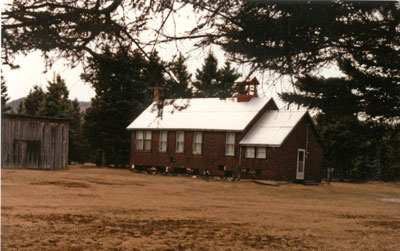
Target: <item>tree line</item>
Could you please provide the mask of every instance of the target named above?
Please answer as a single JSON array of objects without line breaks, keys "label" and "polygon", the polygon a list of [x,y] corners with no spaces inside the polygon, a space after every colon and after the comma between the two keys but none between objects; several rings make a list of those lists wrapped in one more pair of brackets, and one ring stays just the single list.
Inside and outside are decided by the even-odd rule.
[{"label": "tree line", "polygon": [[[292,2],[267,0],[261,1],[213,0],[196,1],[190,0],[162,1],[124,1],[116,0],[109,2],[90,0],[83,5],[79,1],[61,3],[55,0],[40,0],[33,2],[15,1],[5,7],[2,13],[2,60],[13,67],[13,55],[39,49],[46,55],[57,52],[57,56],[69,59],[72,65],[80,60],[87,61],[100,55],[96,49],[108,46],[114,48],[126,47],[131,51],[135,48],[143,53],[143,46],[173,41],[183,41],[196,38],[198,47],[217,45],[225,51],[231,61],[249,66],[254,71],[271,71],[291,78],[295,92],[281,93],[281,98],[289,104],[301,105],[317,111],[316,120],[325,144],[325,167],[335,168],[334,175],[341,179],[398,179],[400,175],[400,37],[400,3],[396,1],[328,1],[306,1]],[[182,36],[163,34],[164,24],[186,6],[192,7],[198,19],[196,26]],[[148,42],[141,40],[141,33],[149,29],[148,22],[153,17],[159,17],[160,23],[155,32],[158,39]],[[325,66],[336,66],[345,77],[323,78],[315,74]],[[168,80],[173,86],[180,82],[172,77]],[[171,76],[173,67],[166,68],[167,75]],[[52,58],[48,57],[48,63],[52,64]],[[222,90],[218,95],[225,96]],[[151,54],[144,57],[149,60]]]},{"label": "tree line", "polygon": [[[6,104],[9,99],[6,84],[2,79],[2,112],[14,112],[20,114],[70,119],[69,142],[69,160],[73,162],[94,162],[98,165],[114,165],[118,167],[125,167],[129,164],[130,150],[130,133],[125,129],[145,108],[153,102],[153,88],[157,86],[163,87],[163,96],[169,99],[199,97],[231,97],[235,91],[233,87],[234,81],[240,76],[229,63],[225,63],[223,67],[218,67],[218,61],[212,52],[208,54],[201,68],[197,70],[193,80],[187,69],[186,60],[182,55],[178,55],[170,62],[164,62],[155,51],[147,58],[138,50],[131,52],[125,48],[113,52],[107,47],[103,53],[95,57],[90,58],[84,72],[81,76],[82,80],[91,85],[95,91],[95,95],[91,102],[91,107],[81,113],[78,100],[70,100],[68,88],[60,75],[55,75],[53,81],[48,81],[46,91],[37,85],[32,88],[24,101],[20,103],[16,111],[10,111]],[[165,74],[168,68],[173,75]]]}]

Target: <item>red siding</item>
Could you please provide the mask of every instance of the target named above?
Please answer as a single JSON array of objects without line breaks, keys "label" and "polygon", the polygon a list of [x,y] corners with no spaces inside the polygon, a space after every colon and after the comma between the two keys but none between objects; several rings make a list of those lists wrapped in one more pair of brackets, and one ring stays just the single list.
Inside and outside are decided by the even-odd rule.
[{"label": "red siding", "polygon": [[176,131],[169,131],[168,136],[167,153],[161,153],[158,151],[159,137],[159,131],[152,131],[152,148],[150,152],[137,152],[135,149],[135,131],[132,131],[131,138],[131,164],[147,166],[162,166],[198,169],[201,175],[206,170],[210,171],[211,175],[220,176],[224,176],[224,171],[218,170],[218,166],[225,165],[225,171],[232,171],[234,176],[238,176],[239,172],[239,162],[241,162],[240,169],[240,178],[252,178],[253,174],[246,172],[246,169],[251,170],[257,170],[260,174],[255,175],[256,179],[284,180],[293,181],[296,179],[297,154],[298,149],[306,149],[306,143],[308,138],[307,150],[305,162],[305,175],[304,180],[320,182],[322,173],[322,160],[323,152],[321,144],[308,116],[304,116],[285,141],[281,147],[277,148],[267,148],[267,155],[266,159],[245,159],[245,148],[242,149],[241,158],[239,158],[239,154],[240,150],[239,143],[242,137],[265,111],[276,108],[275,104],[269,103],[263,109],[244,131],[243,133],[236,133],[235,156],[225,156],[225,146],[226,132],[203,132],[202,155],[194,155],[192,147],[193,141],[193,131],[185,131],[185,146],[184,153],[175,153],[175,141]]},{"label": "red siding", "polygon": [[[159,131],[152,131],[152,148],[151,152],[139,152],[135,151],[135,132],[133,131],[131,135],[132,142],[131,147],[131,164],[137,165],[154,166],[163,166],[187,168],[198,168],[201,174],[203,174],[204,170],[209,170],[212,175],[224,175],[224,171],[218,171],[218,165],[226,165],[226,170],[232,170],[232,168],[238,165],[239,143],[241,137],[239,133],[236,134],[236,139],[235,156],[225,156],[225,143],[226,133],[222,132],[203,132],[202,154],[200,155],[193,154],[193,150],[192,146],[193,142],[193,131],[185,131],[185,148],[184,153],[175,153],[175,141],[176,131],[168,131],[168,140],[167,153],[161,153],[158,151]],[[175,158],[175,162],[171,162],[171,158]]]},{"label": "red siding", "polygon": [[[246,159],[244,151],[242,151],[242,168],[241,177],[246,178],[251,178],[252,174],[246,174],[245,169],[250,169],[252,168],[261,170],[261,175],[257,175],[255,178],[277,180],[285,180],[292,181],[296,180],[297,154],[298,149],[306,149],[306,140],[308,136],[307,152],[305,162],[305,175],[304,180],[309,181],[315,181],[319,182],[321,179],[322,172],[323,150],[321,145],[318,141],[318,137],[313,127],[309,118],[305,116],[292,131],[281,147],[277,148],[267,148],[267,155],[266,160],[256,159]],[[308,135],[307,132],[307,126],[308,128]]]}]

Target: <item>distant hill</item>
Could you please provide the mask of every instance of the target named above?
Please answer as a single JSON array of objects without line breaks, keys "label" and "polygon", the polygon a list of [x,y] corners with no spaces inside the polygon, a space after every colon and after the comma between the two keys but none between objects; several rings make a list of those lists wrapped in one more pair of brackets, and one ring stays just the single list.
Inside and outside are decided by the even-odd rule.
[{"label": "distant hill", "polygon": [[14,111],[16,111],[18,107],[20,102],[25,100],[26,98],[27,97],[24,97],[17,99],[7,103],[6,105],[10,106]]},{"label": "distant hill", "polygon": [[[13,110],[16,111],[21,101],[23,101],[27,98],[25,97],[24,97],[8,102],[7,105],[11,107],[12,107]],[[84,111],[91,106],[91,102],[89,101],[79,101],[80,111],[82,112]]]}]

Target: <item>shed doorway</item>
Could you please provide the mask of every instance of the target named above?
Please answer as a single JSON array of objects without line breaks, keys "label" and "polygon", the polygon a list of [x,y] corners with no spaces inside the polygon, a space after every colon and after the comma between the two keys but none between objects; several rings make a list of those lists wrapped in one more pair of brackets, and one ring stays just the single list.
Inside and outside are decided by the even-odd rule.
[{"label": "shed doorway", "polygon": [[304,180],[304,176],[305,158],[305,150],[303,149],[298,149],[297,160],[297,164],[296,179],[300,180]]},{"label": "shed doorway", "polygon": [[41,145],[40,141],[32,140],[15,140],[14,143],[14,164],[19,168],[38,168],[40,165],[41,158],[40,160]]}]

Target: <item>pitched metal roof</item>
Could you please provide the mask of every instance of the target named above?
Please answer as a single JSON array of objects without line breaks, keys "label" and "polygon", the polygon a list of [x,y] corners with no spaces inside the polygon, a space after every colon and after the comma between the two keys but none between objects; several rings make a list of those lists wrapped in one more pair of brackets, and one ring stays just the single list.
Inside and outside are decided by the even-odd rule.
[{"label": "pitched metal roof", "polygon": [[[250,122],[255,116],[272,98],[258,97],[254,97],[248,102],[237,102],[235,98],[222,99],[216,98],[204,98],[178,99],[171,105],[165,105],[163,109],[163,113],[161,117],[157,116],[158,112],[155,102],[151,105],[137,118],[126,128],[132,130],[143,129],[188,130],[201,130],[224,131],[242,131]],[[187,106],[188,106],[180,111],[173,106]]]},{"label": "pitched metal roof", "polygon": [[305,111],[292,111],[284,110],[280,111],[275,110],[271,111],[267,111],[256,123],[238,144],[243,145],[255,145],[264,146],[279,147],[297,124],[303,117],[307,112]]}]

